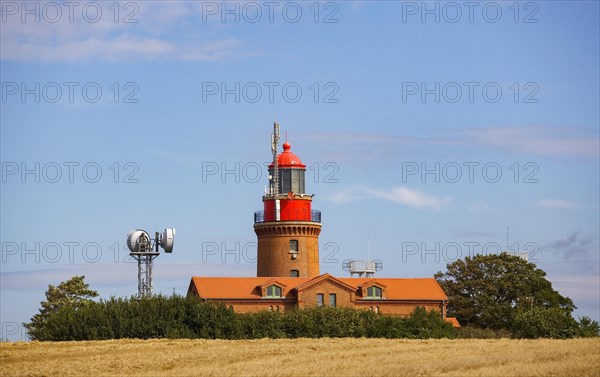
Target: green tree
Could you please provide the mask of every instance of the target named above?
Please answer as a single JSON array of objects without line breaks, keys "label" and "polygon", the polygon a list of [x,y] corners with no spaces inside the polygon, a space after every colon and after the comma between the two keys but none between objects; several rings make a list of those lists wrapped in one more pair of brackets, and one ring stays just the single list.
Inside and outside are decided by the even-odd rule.
[{"label": "green tree", "polygon": [[524,310],[519,310],[515,316],[513,327],[513,335],[522,338],[539,338],[543,337],[548,338],[572,338],[579,335],[579,326],[572,316],[560,308],[556,307],[551,308],[537,307]]},{"label": "green tree", "polygon": [[575,306],[570,298],[564,297],[552,288],[552,283],[545,278],[546,273],[524,259],[505,253],[497,255],[478,255],[448,263],[446,273],[438,272],[435,276],[449,298],[448,315],[456,317],[462,325],[469,325],[497,330],[502,329],[512,329],[515,316],[518,312],[538,308],[557,308],[563,311],[566,316],[570,317]]},{"label": "green tree", "polygon": [[596,337],[600,336],[600,326],[598,321],[593,321],[590,317],[584,316],[579,318],[578,327],[579,325],[579,336],[584,337]]},{"label": "green tree", "polygon": [[418,307],[403,321],[407,332],[407,337],[424,339],[435,338],[454,338],[456,334],[451,324],[443,319],[440,312],[434,310],[428,311],[422,307]]},{"label": "green tree", "polygon": [[46,300],[41,303],[41,307],[38,313],[33,316],[30,323],[25,323],[24,325],[28,332],[29,336],[32,340],[45,340],[48,336],[49,330],[47,327],[50,318],[63,308],[72,308],[76,309],[87,305],[92,301],[91,299],[98,296],[97,292],[89,289],[89,284],[84,282],[84,276],[75,276],[68,280],[59,284],[58,286],[49,285],[45,294]]}]

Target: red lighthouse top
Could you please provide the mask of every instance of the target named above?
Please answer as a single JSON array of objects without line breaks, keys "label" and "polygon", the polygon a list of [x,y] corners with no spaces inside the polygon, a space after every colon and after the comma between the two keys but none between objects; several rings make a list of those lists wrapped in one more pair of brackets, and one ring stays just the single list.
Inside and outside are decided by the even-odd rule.
[{"label": "red lighthouse top", "polygon": [[[312,195],[305,193],[305,175],[306,165],[302,163],[300,158],[291,152],[291,145],[286,141],[283,145],[283,152],[277,155],[277,173],[272,162],[269,166],[269,188],[263,197],[263,211],[259,211],[255,212],[255,223],[286,221],[321,222],[320,211],[313,211],[311,207]],[[275,141],[272,145],[276,145]]]},{"label": "red lighthouse top", "polygon": [[[298,168],[305,169],[307,165],[304,165],[299,157],[290,151],[291,147],[290,143],[286,141],[283,145],[284,151],[278,155],[278,168]],[[269,169],[273,168],[273,163],[269,164]]]}]

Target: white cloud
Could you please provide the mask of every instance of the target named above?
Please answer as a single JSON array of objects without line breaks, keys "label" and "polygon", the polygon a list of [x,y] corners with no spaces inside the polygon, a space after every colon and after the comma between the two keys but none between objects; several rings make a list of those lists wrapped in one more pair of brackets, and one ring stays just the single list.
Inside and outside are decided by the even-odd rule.
[{"label": "white cloud", "polygon": [[[328,159],[339,162],[343,161],[351,164],[366,165],[375,161],[400,161],[408,155],[428,155],[434,150],[438,151],[443,147],[453,148],[450,153],[454,154],[458,148],[471,150],[498,151],[504,153],[565,158],[573,158],[596,159],[600,158],[600,143],[597,133],[575,127],[530,126],[508,126],[473,129],[462,128],[438,130],[435,137],[416,137],[409,134],[397,135],[380,133],[328,132],[313,130],[304,135],[298,135],[306,140]],[[326,144],[326,149],[321,144]],[[332,146],[331,140],[335,140]]]},{"label": "white cloud", "polygon": [[445,205],[451,201],[452,197],[438,197],[400,186],[394,187],[388,190],[378,190],[366,187],[358,187],[345,190],[340,190],[328,198],[335,203],[343,203],[361,200],[376,199],[383,199],[392,202],[415,208],[426,208],[438,211]]},{"label": "white cloud", "polygon": [[[138,23],[123,22],[126,16],[132,14],[133,9],[122,10],[118,16],[120,22],[115,22],[115,14],[112,2],[101,3],[102,15],[97,22],[88,22],[83,18],[81,9],[75,9],[72,22],[69,18],[68,8],[64,7],[62,16],[55,22],[48,22],[42,18],[38,23],[31,14],[22,22],[20,14],[6,15],[2,23],[2,32],[0,36],[1,60],[64,62],[95,60],[105,61],[152,60],[212,61],[228,58],[259,55],[263,52],[246,50],[240,40],[214,34],[212,24],[199,22],[202,18],[199,7],[192,2],[151,2],[135,3],[140,8],[133,14]],[[197,33],[197,28],[202,28],[203,33]]]},{"label": "white cloud", "polygon": [[107,61],[123,60],[134,56],[145,59],[155,59],[175,50],[175,46],[163,41],[154,39],[143,39],[126,36],[120,36],[113,39],[104,39],[90,38],[83,40],[71,41],[56,45],[52,45],[41,42],[33,43],[8,42],[2,46],[2,54],[5,59],[22,60],[67,61],[100,59]]},{"label": "white cloud", "polygon": [[465,129],[460,132],[467,142],[523,153],[545,156],[596,158],[600,157],[600,147],[598,135],[586,135],[576,136],[572,134],[580,130],[576,128],[535,126],[511,126],[507,127],[496,127],[481,129]]},{"label": "white cloud", "polygon": [[[48,284],[56,285],[76,275],[84,275],[91,288],[96,289],[120,286],[131,287],[133,293],[137,288],[137,263],[101,264],[90,263],[88,264],[62,264],[54,266],[50,269],[44,269],[4,272],[0,274],[3,290],[24,289],[29,290],[47,288]],[[249,263],[235,263],[231,261],[227,263],[220,263],[195,261],[186,263],[177,263],[158,260],[154,267],[154,284],[156,288],[166,282],[181,281],[183,285],[188,283],[192,276],[252,276],[255,272],[255,264]]]},{"label": "white cloud", "polygon": [[557,209],[577,209],[582,207],[577,203],[572,201],[568,201],[559,199],[540,199],[538,202],[539,206],[544,207],[542,208]]}]

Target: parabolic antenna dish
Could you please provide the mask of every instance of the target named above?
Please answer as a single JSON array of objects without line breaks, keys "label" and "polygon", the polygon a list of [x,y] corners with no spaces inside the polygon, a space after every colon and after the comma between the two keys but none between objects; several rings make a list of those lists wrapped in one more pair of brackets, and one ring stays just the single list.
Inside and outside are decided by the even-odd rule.
[{"label": "parabolic antenna dish", "polygon": [[174,236],[176,232],[175,228],[166,228],[162,234],[161,237],[160,243],[162,247],[166,253],[171,253],[173,248]]},{"label": "parabolic antenna dish", "polygon": [[128,233],[127,242],[128,247],[131,252],[140,252],[139,246],[141,241],[148,243],[150,242],[150,237],[146,231],[138,229],[134,229]]}]

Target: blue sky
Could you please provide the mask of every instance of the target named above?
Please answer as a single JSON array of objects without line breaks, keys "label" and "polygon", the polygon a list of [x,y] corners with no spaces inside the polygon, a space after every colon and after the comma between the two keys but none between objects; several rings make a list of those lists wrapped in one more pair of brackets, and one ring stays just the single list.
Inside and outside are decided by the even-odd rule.
[{"label": "blue sky", "polygon": [[313,207],[323,212],[323,231],[320,238],[321,271],[344,277],[341,260],[366,257],[369,237],[372,257],[384,260],[380,276],[403,277],[431,276],[454,260],[474,252],[495,253],[508,247],[514,251],[527,251],[561,294],[571,297],[579,308],[575,314],[600,319],[599,184],[599,6],[597,2],[475,2],[470,7],[461,2],[228,2],[120,2],[101,2],[51,3],[2,1],[1,16],[1,243],[1,296],[2,338],[25,338],[12,324],[27,321],[36,312],[48,286],[81,274],[102,297],[135,295],[137,266],[128,262],[125,242],[128,231],[138,227],[150,232],[176,227],[174,254],[160,256],[155,263],[155,292],[185,294],[191,275],[254,276],[256,248],[252,214],[262,206],[272,122],[277,119],[307,168],[307,191],[315,194]]}]

